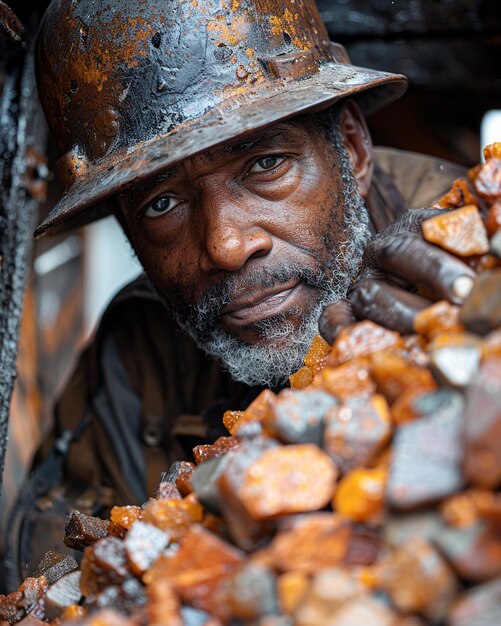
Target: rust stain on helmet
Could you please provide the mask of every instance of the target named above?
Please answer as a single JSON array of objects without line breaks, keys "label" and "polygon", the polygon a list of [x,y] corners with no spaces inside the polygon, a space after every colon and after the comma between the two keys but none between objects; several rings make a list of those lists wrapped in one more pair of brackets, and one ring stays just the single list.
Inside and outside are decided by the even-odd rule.
[{"label": "rust stain on helmet", "polygon": [[[370,102],[389,100],[404,90],[402,77],[352,67],[340,46],[332,47],[313,0],[96,0],[53,0],[45,15],[37,42],[37,70],[41,101],[61,155],[57,169],[69,191],[47,223],[62,224],[108,196],[169,165],[209,147],[309,109],[324,106],[342,97],[373,89],[383,95],[366,99]],[[82,221],[94,218],[102,213],[93,208]]]}]

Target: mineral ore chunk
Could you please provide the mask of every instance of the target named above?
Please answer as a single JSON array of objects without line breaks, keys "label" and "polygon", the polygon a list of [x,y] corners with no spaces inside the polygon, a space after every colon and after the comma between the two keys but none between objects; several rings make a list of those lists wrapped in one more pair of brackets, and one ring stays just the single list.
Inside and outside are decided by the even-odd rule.
[{"label": "mineral ore chunk", "polygon": [[233,427],[232,434],[236,435],[236,434],[240,435],[247,425],[251,423],[260,423],[268,416],[275,401],[276,395],[268,389],[263,390],[247,408],[243,413],[243,414]]},{"label": "mineral ore chunk", "polygon": [[18,622],[27,614],[31,614],[36,618],[43,618],[44,608],[43,602],[48,588],[47,582],[44,576],[33,578],[27,578],[21,585],[18,590],[6,596],[0,594],[0,619],[11,624]]},{"label": "mineral ore chunk", "polygon": [[327,358],[325,363],[329,366],[335,366],[358,357],[363,357],[379,351],[389,349],[401,344],[401,340],[398,333],[391,331],[368,320],[366,320],[342,329],[332,347],[331,353]]},{"label": "mineral ore chunk", "polygon": [[477,204],[478,200],[472,193],[469,187],[467,180],[463,179],[456,179],[453,184],[450,191],[444,196],[440,200],[438,204],[442,208],[451,209],[463,207],[466,205]]},{"label": "mineral ore chunk", "polygon": [[332,347],[319,335],[315,335],[309,350],[304,360],[305,366],[309,368],[313,375],[322,367],[326,357],[329,353]]},{"label": "mineral ore chunk", "polygon": [[489,209],[487,215],[486,226],[489,237],[493,237],[498,230],[501,226],[501,200],[497,200]]},{"label": "mineral ore chunk", "polygon": [[501,270],[485,271],[477,277],[473,288],[462,307],[460,314],[460,321],[471,331],[481,335],[485,335],[496,328],[501,325]]},{"label": "mineral ore chunk", "polygon": [[309,386],[313,380],[313,374],[312,370],[308,366],[304,366],[294,373],[289,377],[289,384],[292,389],[303,389]]},{"label": "mineral ore chunk", "polygon": [[473,588],[463,592],[455,603],[448,620],[449,626],[495,626],[501,623],[501,578],[493,581]]},{"label": "mineral ore chunk", "polygon": [[287,572],[278,577],[278,592],[281,611],[287,615],[292,615],[303,600],[310,584],[309,578],[305,574],[297,572]]},{"label": "mineral ore chunk", "polygon": [[78,568],[78,564],[74,556],[61,554],[53,551],[48,551],[38,565],[37,568],[33,574],[34,577],[44,576],[48,584],[51,585],[64,576]]},{"label": "mineral ore chunk", "polygon": [[223,437],[218,438],[211,446],[206,444],[197,446],[193,449],[193,455],[198,465],[212,458],[218,457],[224,454],[231,449],[238,447],[239,443],[238,439],[231,437]]},{"label": "mineral ore chunk", "polygon": [[397,429],[394,440],[390,473],[387,490],[387,498],[390,505],[397,509],[407,509],[435,502],[452,494],[462,486],[463,478],[460,467],[463,453],[462,442],[463,419],[461,413],[452,404],[449,408],[435,414],[404,424]]},{"label": "mineral ore chunk", "polygon": [[418,312],[413,323],[416,332],[430,339],[441,333],[460,333],[464,331],[464,327],[459,320],[460,308],[446,301],[442,300]]},{"label": "mineral ore chunk", "polygon": [[464,468],[467,478],[476,486],[482,488],[495,488],[501,484],[501,382],[499,375],[501,368],[501,359],[490,359],[483,364],[479,374],[470,387],[467,398],[467,406],[465,414],[465,438],[466,446],[464,464]]},{"label": "mineral ore chunk", "polygon": [[297,625],[330,624],[337,611],[352,601],[362,601],[367,594],[366,590],[351,576],[340,568],[329,568],[315,574],[304,598],[293,616]]},{"label": "mineral ore chunk", "polygon": [[103,520],[98,518],[85,515],[77,511],[73,511],[69,521],[66,525],[64,542],[66,546],[77,550],[81,550],[101,539],[107,536],[110,523],[108,520]]},{"label": "mineral ore chunk", "polygon": [[246,482],[249,470],[260,457],[267,452],[280,449],[277,441],[270,438],[257,437],[242,442],[238,449],[228,452],[228,461],[220,475],[218,486],[219,493],[218,498],[222,513],[233,541],[240,547],[246,550],[254,548],[273,531],[273,525],[263,520],[253,518],[241,498],[241,490]]},{"label": "mineral ore chunk", "polygon": [[135,522],[142,518],[141,517],[143,512],[141,507],[132,505],[128,505],[124,506],[116,506],[112,508],[110,515],[110,520],[124,529],[129,530]]},{"label": "mineral ore chunk", "polygon": [[431,351],[431,365],[437,379],[444,384],[454,387],[461,388],[468,385],[476,374],[480,365],[481,352],[477,346],[469,345],[462,346],[448,346]]},{"label": "mineral ore chunk", "polygon": [[434,542],[447,559],[459,576],[465,580],[477,582],[484,581],[501,576],[501,533],[496,529],[482,522],[478,522],[465,528],[456,528],[444,526],[434,537]]},{"label": "mineral ore chunk", "polygon": [[322,445],[324,416],[330,408],[338,403],[332,395],[321,390],[311,389],[300,391],[293,391],[289,389],[284,389],[278,395],[270,414],[264,421],[266,430],[269,434],[285,443],[314,443],[318,445]]},{"label": "mineral ore chunk", "polygon": [[333,496],[338,472],[330,458],[319,448],[312,444],[302,444],[281,447],[266,451],[250,465],[245,474],[237,496],[251,517],[257,521],[272,519],[277,516],[319,510],[326,506]]},{"label": "mineral ore chunk", "polygon": [[82,596],[79,585],[81,574],[78,570],[64,576],[49,587],[45,599],[45,617],[51,619],[61,616],[65,609],[73,605],[78,604]]},{"label": "mineral ore chunk", "polygon": [[501,158],[493,156],[485,163],[481,166],[474,181],[474,186],[477,193],[484,198],[495,201],[501,196]]},{"label": "mineral ore chunk", "polygon": [[223,416],[223,423],[229,432],[233,435],[233,430],[235,426],[239,420],[243,415],[243,411],[226,410]]},{"label": "mineral ore chunk", "polygon": [[133,525],[127,534],[124,541],[126,554],[132,571],[137,575],[141,575],[147,570],[166,548],[169,542],[169,535],[165,532],[154,526],[145,522],[137,521]]},{"label": "mineral ore chunk", "polygon": [[372,378],[371,378],[367,360],[363,359],[357,360],[357,359],[335,367],[326,367],[315,376],[313,383],[313,387],[320,387],[340,400],[344,400],[358,396],[369,397],[376,391],[376,385]]},{"label": "mineral ore chunk", "polygon": [[448,251],[460,256],[467,256],[483,254],[489,252],[489,244],[486,231],[477,207],[472,204],[450,212],[445,212],[422,222],[422,229],[424,237],[427,241],[438,245]]},{"label": "mineral ore chunk", "polygon": [[388,402],[392,403],[396,400],[410,387],[422,393],[436,389],[437,385],[428,369],[426,368],[414,365],[402,356],[388,351],[382,351],[371,356],[371,374],[377,385],[378,392],[384,395]]},{"label": "mineral ore chunk", "polygon": [[417,613],[434,622],[440,621],[446,614],[453,600],[458,588],[458,583],[455,575],[437,551],[428,543],[418,538],[412,538],[404,546],[394,548],[381,562],[378,566],[378,586],[384,590],[390,597],[394,605],[404,613]]},{"label": "mineral ore chunk", "polygon": [[161,499],[163,500],[150,499],[144,507],[142,521],[153,525],[166,532],[172,540],[176,541],[182,538],[189,528],[192,523],[201,521],[203,516],[203,509],[201,505],[186,499],[182,500],[173,500]]},{"label": "mineral ore chunk", "polygon": [[367,464],[372,461],[388,442],[392,431],[388,407],[383,396],[375,395],[369,400],[358,398],[354,398],[329,410],[325,419],[324,448],[339,469],[345,473],[358,466]]},{"label": "mineral ore chunk", "polygon": [[283,527],[267,547],[263,549],[261,556],[266,558],[266,562],[276,570],[280,572],[288,572],[293,571],[307,575],[315,573],[321,569],[339,566],[344,563],[347,557],[353,534],[353,528],[345,519],[332,513],[317,513],[293,518],[288,526]]},{"label": "mineral ore chunk", "polygon": [[339,486],[334,496],[333,507],[337,512],[356,522],[362,522],[379,521],[383,510],[387,476],[387,472],[382,468],[368,469],[356,468],[341,479]]},{"label": "mineral ore chunk", "polygon": [[170,583],[166,578],[157,578],[149,584],[147,592],[149,601],[147,610],[148,616],[148,622],[150,626],[162,626],[167,623],[170,626],[184,626],[184,620],[181,615],[181,608],[179,599],[174,592]]},{"label": "mineral ore chunk", "polygon": [[258,564],[250,562],[241,566],[226,582],[222,591],[225,601],[229,606],[232,617],[245,621],[253,620],[265,615],[278,614],[278,601],[276,576],[270,569]]},{"label": "mineral ore chunk", "polygon": [[159,578],[164,578],[168,580],[183,602],[217,616],[224,607],[218,606],[216,590],[223,581],[231,576],[243,561],[243,553],[195,523],[186,535],[177,553],[168,557],[160,557],[144,576],[144,582],[149,585]]},{"label": "mineral ore chunk", "polygon": [[110,586],[117,585],[133,575],[129,568],[124,543],[116,537],[108,537],[98,541],[86,549],[81,564],[81,580],[80,582],[82,593],[87,596],[91,594],[97,594],[100,590]]}]

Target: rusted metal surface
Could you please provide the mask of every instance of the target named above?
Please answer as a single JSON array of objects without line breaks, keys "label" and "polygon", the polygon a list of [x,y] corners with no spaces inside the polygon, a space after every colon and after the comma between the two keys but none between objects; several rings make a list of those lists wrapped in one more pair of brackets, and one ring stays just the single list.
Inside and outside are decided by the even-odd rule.
[{"label": "rusted metal surface", "polygon": [[38,102],[34,77],[33,58],[31,54],[20,53],[6,63],[0,103],[0,209],[0,251],[2,262],[0,278],[0,471],[3,470],[11,396],[15,378],[18,336],[24,293],[32,246],[32,231],[36,220],[38,203],[44,194],[46,170],[43,166],[43,153],[46,137],[46,127]]},{"label": "rusted metal surface", "polygon": [[331,46],[313,0],[300,2],[277,0],[212,0],[170,3],[154,0],[148,2],[99,0],[81,0],[77,3],[66,0],[54,0],[46,14],[38,45],[38,74],[42,89],[42,102],[62,156],[56,169],[68,192],[38,232],[58,231],[93,220],[110,210],[99,201],[194,154],[215,145],[315,107],[326,106],[344,96],[361,94],[361,103],[368,111],[396,98],[404,90],[404,78],[346,65],[346,55],[340,46]]},{"label": "rusted metal surface", "polygon": [[24,29],[19,19],[9,7],[5,3],[0,0],[0,58],[4,58],[14,53],[22,47],[23,43]]}]

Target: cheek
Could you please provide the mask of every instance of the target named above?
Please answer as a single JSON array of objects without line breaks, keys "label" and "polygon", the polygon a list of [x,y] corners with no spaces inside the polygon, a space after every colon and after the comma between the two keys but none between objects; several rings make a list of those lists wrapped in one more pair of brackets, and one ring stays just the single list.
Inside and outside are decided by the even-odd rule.
[{"label": "cheek", "polygon": [[175,245],[170,244],[162,245],[152,242],[147,239],[136,236],[131,238],[131,242],[136,253],[146,273],[155,286],[161,293],[165,293],[169,291],[174,287],[179,287],[184,288],[188,285],[193,284],[195,270],[191,255],[181,252],[187,248],[179,244]]}]

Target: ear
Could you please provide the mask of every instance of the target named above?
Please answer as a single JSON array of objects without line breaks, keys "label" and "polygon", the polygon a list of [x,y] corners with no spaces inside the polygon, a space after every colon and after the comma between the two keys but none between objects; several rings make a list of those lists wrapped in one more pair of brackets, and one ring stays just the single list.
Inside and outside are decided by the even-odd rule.
[{"label": "ear", "polygon": [[371,137],[363,115],[357,104],[353,100],[348,100],[341,110],[341,127],[344,139],[344,143],[349,155],[353,168],[353,172],[357,181],[361,196],[365,199],[367,197],[371,183],[373,170],[373,147]]}]

